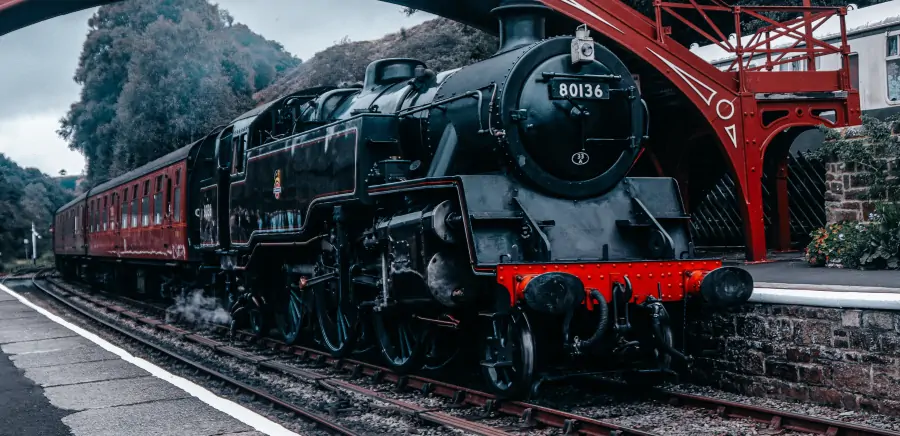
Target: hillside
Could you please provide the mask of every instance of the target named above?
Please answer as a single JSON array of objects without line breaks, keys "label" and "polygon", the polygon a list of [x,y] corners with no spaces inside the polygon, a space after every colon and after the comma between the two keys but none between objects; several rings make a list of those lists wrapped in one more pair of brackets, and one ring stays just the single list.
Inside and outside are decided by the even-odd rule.
[{"label": "hillside", "polygon": [[[258,103],[265,103],[292,92],[306,88],[325,85],[336,85],[361,81],[367,65],[374,60],[395,57],[407,57],[421,60],[437,72],[464,66],[493,54],[497,46],[497,39],[478,30],[444,18],[438,18],[414,27],[390,34],[378,40],[354,42],[345,41],[324,50],[302,64],[288,71],[271,85],[253,95]],[[685,44],[692,42],[709,43],[706,39],[682,23],[668,16],[675,37]],[[650,18],[655,16],[653,2],[649,0],[622,0]],[[776,0],[740,0],[733,3],[743,5],[780,4]],[[814,6],[847,5],[848,0],[813,0]],[[715,18],[718,24],[727,30],[729,22],[733,23],[733,16],[718,13]],[[763,25],[762,20],[751,20],[744,23],[745,31],[751,31]],[[880,3],[887,0],[854,0],[859,7]],[[776,12],[768,14],[775,20],[785,20],[792,18],[789,14]],[[784,5],[801,5],[803,0],[785,0]],[[416,13],[408,8],[406,13]]]},{"label": "hillside", "polygon": [[413,58],[421,60],[437,72],[464,66],[495,53],[498,44],[497,39],[478,30],[444,18],[437,18],[414,27],[390,34],[378,40],[354,42],[345,41],[321,51],[302,64],[288,71],[277,81],[254,95],[258,102],[264,103],[294,91],[311,87],[361,81],[366,67],[372,61],[385,58]]},{"label": "hillside", "polygon": [[2,270],[4,261],[24,258],[23,239],[30,239],[32,221],[43,238],[37,243],[41,254],[49,251],[51,240],[49,231],[55,210],[73,198],[73,193],[62,187],[59,180],[54,179],[34,168],[22,168],[0,152],[0,270]]}]

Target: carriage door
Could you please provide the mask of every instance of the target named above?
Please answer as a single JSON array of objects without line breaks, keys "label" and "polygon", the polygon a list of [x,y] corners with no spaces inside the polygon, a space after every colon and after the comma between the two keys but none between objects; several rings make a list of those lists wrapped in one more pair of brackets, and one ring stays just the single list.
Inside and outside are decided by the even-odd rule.
[{"label": "carriage door", "polygon": [[[227,192],[222,193],[218,192],[223,183],[227,183],[229,173],[223,173],[223,169],[229,169],[231,165],[232,150],[230,146],[232,137],[232,128],[228,128],[222,132],[216,141],[215,151],[217,168],[214,172],[214,176],[200,182],[199,210],[194,212],[199,219],[200,235],[200,243],[202,247],[212,248],[219,246],[219,239],[218,216],[220,212],[227,215]],[[224,205],[220,203],[220,199],[224,196]]]},{"label": "carriage door", "polygon": [[249,224],[251,219],[249,215],[251,211],[246,207],[247,193],[247,187],[243,182],[246,178],[245,170],[246,158],[246,153],[248,145],[248,132],[246,128],[241,132],[236,132],[232,140],[232,148],[233,152],[229,187],[230,203],[230,221],[231,225],[229,237],[232,243],[243,244],[249,240],[249,233],[254,229]]}]

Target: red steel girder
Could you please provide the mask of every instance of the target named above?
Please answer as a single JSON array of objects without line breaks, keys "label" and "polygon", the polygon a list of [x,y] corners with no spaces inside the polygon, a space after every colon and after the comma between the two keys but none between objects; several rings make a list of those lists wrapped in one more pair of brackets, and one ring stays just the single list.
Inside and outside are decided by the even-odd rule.
[{"label": "red steel girder", "polygon": [[[711,0],[712,4],[700,4],[695,0],[680,3],[656,1],[657,16],[655,22],[618,0],[540,0],[547,6],[591,27],[633,53],[662,73],[702,112],[727,157],[738,186],[745,231],[748,261],[760,261],[766,258],[766,245],[762,191],[762,164],[766,148],[778,134],[792,127],[813,127],[819,125],[838,127],[861,124],[858,92],[850,88],[848,62],[840,71],[818,71],[786,72],[743,68],[743,62],[736,62],[738,71],[721,71],[666,35],[667,29],[662,23],[662,12],[672,13],[678,9],[690,8],[697,11],[711,30],[705,31],[682,16],[680,20],[743,60],[747,53],[741,45],[740,24],[741,13],[761,17],[761,12],[774,11],[803,13],[803,17],[788,22],[789,27],[765,18],[771,26],[765,30],[799,38],[813,50],[801,49],[810,57],[832,53],[849,54],[845,28],[841,26],[843,34],[841,47],[836,47],[812,38],[811,16],[839,15],[842,25],[846,8],[772,6],[749,7],[732,7],[719,0]],[[732,14],[738,29],[737,44],[723,42],[712,35],[725,36],[708,15],[715,12]],[[771,39],[758,38],[749,48],[751,54],[765,53],[761,47],[771,45]],[[834,111],[835,123],[820,116],[825,111]],[[768,112],[781,115],[773,121],[762,116]],[[769,46],[767,55],[788,51],[784,49],[772,50]]]}]

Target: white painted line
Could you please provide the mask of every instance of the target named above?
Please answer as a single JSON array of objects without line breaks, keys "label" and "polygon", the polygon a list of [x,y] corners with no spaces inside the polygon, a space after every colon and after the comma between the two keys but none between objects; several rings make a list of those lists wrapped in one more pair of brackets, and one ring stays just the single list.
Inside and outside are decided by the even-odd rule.
[{"label": "white painted line", "polygon": [[280,425],[236,403],[218,396],[204,388],[188,380],[173,374],[143,359],[134,356],[100,337],[57,316],[36,305],[4,285],[0,283],[0,289],[44,316],[96,344],[102,348],[117,355],[124,360],[177,387],[217,410],[230,416],[262,433],[274,436],[278,435],[299,436]]},{"label": "white painted line", "polygon": [[[813,284],[781,283],[755,282],[755,286],[761,288],[784,289],[797,289],[823,291],[842,292],[888,293],[895,293],[900,294],[900,288],[894,287],[885,287],[863,286],[855,285],[851,286],[847,285],[831,285]],[[898,284],[900,284],[900,274],[897,275]]]},{"label": "white painted line", "polygon": [[755,287],[748,302],[755,303],[812,306],[838,308],[857,309],[900,310],[900,294],[893,293],[875,292],[868,293],[862,292],[825,291],[809,289],[790,289]]}]

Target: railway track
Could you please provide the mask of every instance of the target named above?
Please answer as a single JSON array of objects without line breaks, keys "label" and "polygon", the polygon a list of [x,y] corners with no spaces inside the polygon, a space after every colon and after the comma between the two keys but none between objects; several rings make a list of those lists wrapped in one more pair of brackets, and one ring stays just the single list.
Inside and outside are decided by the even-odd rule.
[{"label": "railway track", "polygon": [[[185,329],[82,292],[64,290],[106,311],[208,348],[217,353],[231,356],[257,366],[260,370],[280,372],[332,390],[338,389],[390,404],[397,411],[428,422],[477,434],[492,435],[515,433],[546,427],[555,428],[566,434],[603,435],[654,435],[649,432],[529,403],[501,400],[491,394],[416,375],[400,375],[380,366],[359,360],[346,358],[338,359],[312,348],[287,344],[271,338],[258,338],[250,332],[237,331],[238,339],[256,342],[272,350],[296,357],[299,363],[312,364],[314,368],[328,368],[332,374],[281,364]],[[765,424],[775,434],[786,431],[833,436],[881,435],[897,435],[891,431],[708,397],[664,390],[654,390],[648,394],[655,399],[673,406],[683,406],[710,410],[723,419],[746,419]],[[474,419],[465,419],[442,412],[439,408],[428,408],[393,398],[352,382],[365,377],[375,382],[392,384],[398,390],[417,391],[422,394],[447,399],[446,409],[477,408],[481,411]],[[120,328],[96,317],[67,299],[65,295],[59,295],[39,285],[36,277],[35,286],[82,314],[118,331]],[[519,419],[520,424],[513,428],[494,428],[476,422],[493,415],[503,415]],[[134,307],[138,310],[163,314],[165,309],[145,302],[107,294],[111,298]],[[62,290],[63,286],[50,279],[44,279]],[[216,326],[220,333],[225,333],[228,328]],[[329,419],[314,412],[315,419]]]},{"label": "railway track", "polygon": [[[561,429],[568,434],[634,436],[651,436],[655,434],[542,407],[516,402],[499,402],[493,395],[414,376],[399,376],[384,368],[351,359],[332,359],[317,350],[301,347],[289,347],[276,341],[266,342],[273,349],[293,354],[301,362],[316,362],[346,375],[350,380],[367,376],[373,381],[393,383],[397,389],[416,389],[421,392],[451,399],[448,409],[480,407],[485,413],[469,420],[443,412],[439,408],[429,408],[393,398],[346,380],[337,375],[327,375],[275,362],[256,356],[227,344],[135,312],[124,307],[106,302],[87,294],[64,289],[60,283],[37,274],[32,281],[35,287],[85,317],[139,344],[153,349],[174,361],[194,368],[197,372],[222,381],[273,405],[282,408],[331,430],[336,434],[357,434],[352,430],[335,423],[334,418],[282,400],[272,393],[262,391],[181,356],[108,321],[71,301],[73,295],[100,308],[149,327],[169,333],[182,339],[257,366],[261,370],[271,371],[293,376],[329,390],[338,389],[390,404],[391,411],[415,417],[420,420],[474,434],[487,436],[508,435],[510,429],[495,428],[478,422],[492,412],[525,418],[525,425],[515,429],[519,433],[540,424]],[[162,310],[143,302],[142,307],[146,310]],[[59,289],[54,290],[40,282],[44,281]]]}]

